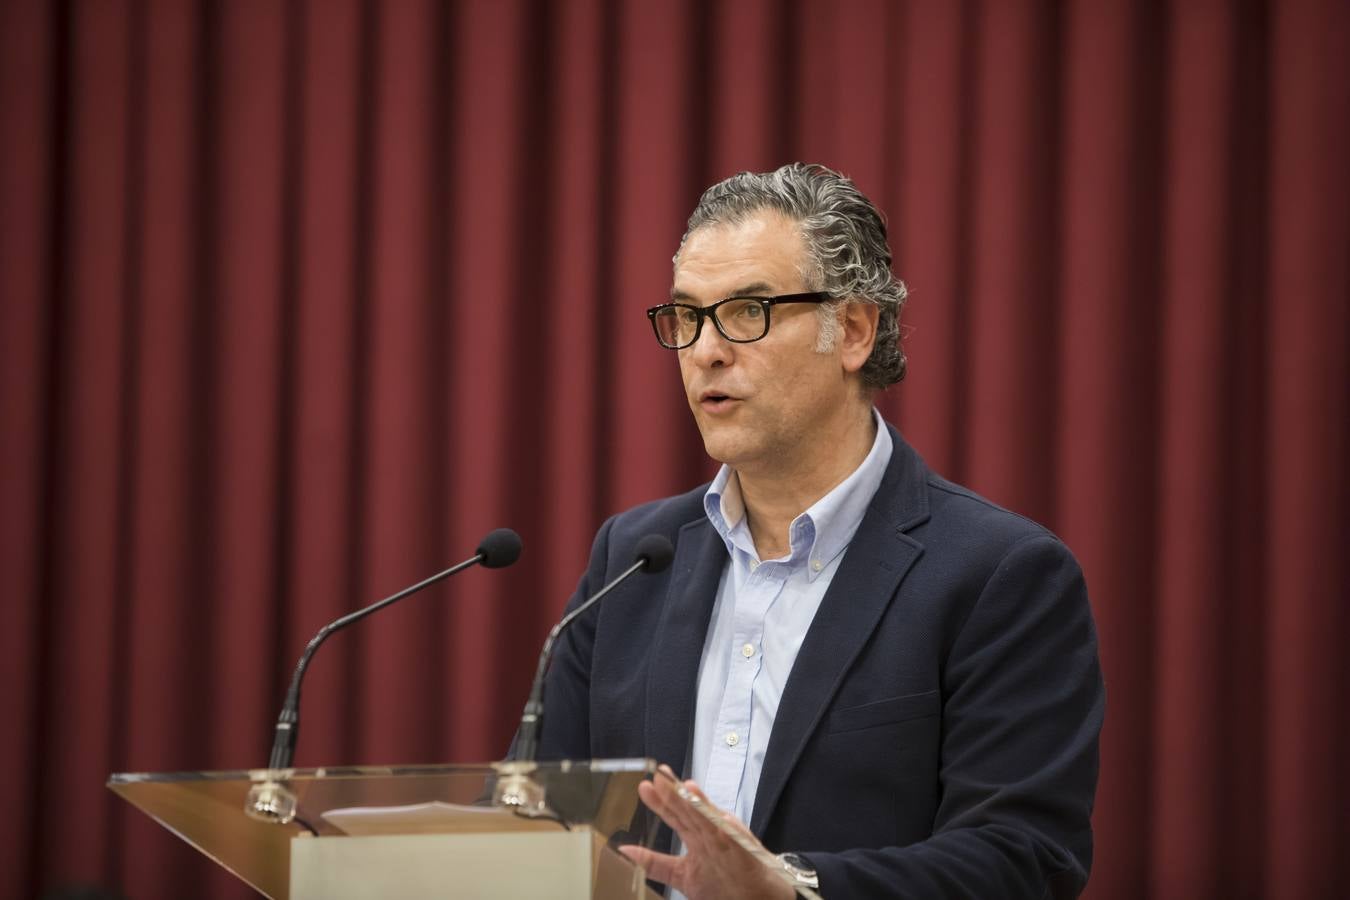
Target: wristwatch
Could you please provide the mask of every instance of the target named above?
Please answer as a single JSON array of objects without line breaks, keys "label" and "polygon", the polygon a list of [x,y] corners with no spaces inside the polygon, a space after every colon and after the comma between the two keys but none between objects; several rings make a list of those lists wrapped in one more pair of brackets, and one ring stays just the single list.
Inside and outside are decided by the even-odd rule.
[{"label": "wristwatch", "polygon": [[805,858],[795,853],[785,852],[777,855],[777,859],[798,887],[805,887],[815,890],[819,890],[819,880],[817,872]]}]

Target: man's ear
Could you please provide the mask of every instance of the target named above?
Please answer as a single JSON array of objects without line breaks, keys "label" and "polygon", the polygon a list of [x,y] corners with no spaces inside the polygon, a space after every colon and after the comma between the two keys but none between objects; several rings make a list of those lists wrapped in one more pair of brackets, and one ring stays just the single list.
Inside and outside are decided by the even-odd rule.
[{"label": "man's ear", "polygon": [[844,304],[839,312],[841,329],[839,338],[841,359],[845,371],[852,373],[860,370],[872,353],[876,338],[880,309],[876,304],[859,301],[849,301]]}]

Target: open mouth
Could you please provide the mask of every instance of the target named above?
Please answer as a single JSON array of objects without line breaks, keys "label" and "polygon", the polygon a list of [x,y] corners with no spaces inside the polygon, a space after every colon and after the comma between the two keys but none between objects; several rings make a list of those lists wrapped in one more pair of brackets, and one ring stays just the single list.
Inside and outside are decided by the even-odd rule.
[{"label": "open mouth", "polygon": [[714,391],[710,391],[702,395],[699,402],[701,407],[706,410],[713,412],[724,410],[728,408],[736,402],[734,398],[722,393]]}]

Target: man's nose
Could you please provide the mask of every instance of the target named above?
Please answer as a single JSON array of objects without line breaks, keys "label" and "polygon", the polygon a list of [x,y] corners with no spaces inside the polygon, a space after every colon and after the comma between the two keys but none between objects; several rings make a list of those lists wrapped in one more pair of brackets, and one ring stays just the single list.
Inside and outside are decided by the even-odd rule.
[{"label": "man's nose", "polygon": [[693,344],[686,348],[683,352],[690,354],[693,362],[699,366],[710,367],[726,366],[731,361],[734,345],[722,335],[710,317],[704,321],[702,329]]}]

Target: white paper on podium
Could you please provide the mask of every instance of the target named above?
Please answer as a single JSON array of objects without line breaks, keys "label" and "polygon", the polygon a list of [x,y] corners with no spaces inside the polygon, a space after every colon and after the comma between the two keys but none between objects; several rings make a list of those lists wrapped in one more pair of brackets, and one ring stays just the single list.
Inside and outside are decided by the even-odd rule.
[{"label": "white paper on podium", "polygon": [[502,807],[451,804],[440,800],[409,805],[378,807],[352,807],[329,810],[321,815],[323,819],[344,833],[351,836],[401,834],[448,834],[470,832],[524,831],[540,830],[559,831],[559,824],[548,820],[530,820]]}]

